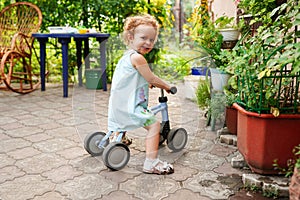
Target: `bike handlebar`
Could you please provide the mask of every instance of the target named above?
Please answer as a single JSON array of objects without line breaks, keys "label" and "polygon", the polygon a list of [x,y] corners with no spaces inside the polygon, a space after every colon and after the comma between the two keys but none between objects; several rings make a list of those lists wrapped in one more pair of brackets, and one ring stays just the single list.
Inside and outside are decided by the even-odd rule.
[{"label": "bike handlebar", "polygon": [[172,94],[176,94],[177,92],[177,88],[174,86],[173,85],[170,89],[170,93]]}]

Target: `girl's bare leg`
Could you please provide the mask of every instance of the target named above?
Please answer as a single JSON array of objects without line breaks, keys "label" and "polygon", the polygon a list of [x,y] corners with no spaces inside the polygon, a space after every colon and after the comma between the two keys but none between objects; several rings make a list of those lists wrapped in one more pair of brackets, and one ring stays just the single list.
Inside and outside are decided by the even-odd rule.
[{"label": "girl's bare leg", "polygon": [[158,150],[160,135],[160,124],[159,122],[155,122],[155,123],[147,127],[145,127],[148,131],[148,133],[146,139],[146,158],[144,164],[143,171],[144,173],[157,174],[170,174],[174,172],[174,170],[173,165],[169,164],[170,163],[160,161],[158,158]]},{"label": "girl's bare leg", "polygon": [[157,120],[156,122],[144,128],[148,131],[148,133],[146,139],[146,158],[149,159],[153,160],[157,158],[158,154],[158,150],[160,135],[160,124]]}]

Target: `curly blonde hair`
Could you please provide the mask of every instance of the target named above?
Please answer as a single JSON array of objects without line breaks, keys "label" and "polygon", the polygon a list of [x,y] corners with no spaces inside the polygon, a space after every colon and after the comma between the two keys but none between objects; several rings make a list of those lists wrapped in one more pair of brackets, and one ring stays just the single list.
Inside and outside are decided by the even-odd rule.
[{"label": "curly blonde hair", "polygon": [[154,26],[152,27],[156,30],[157,36],[159,33],[159,24],[156,19],[152,16],[148,14],[139,14],[141,15],[131,16],[126,18],[124,25],[124,29],[123,36],[124,42],[127,46],[129,43],[129,37],[128,39],[129,34],[133,34],[136,27],[137,27],[140,25],[147,25]]}]

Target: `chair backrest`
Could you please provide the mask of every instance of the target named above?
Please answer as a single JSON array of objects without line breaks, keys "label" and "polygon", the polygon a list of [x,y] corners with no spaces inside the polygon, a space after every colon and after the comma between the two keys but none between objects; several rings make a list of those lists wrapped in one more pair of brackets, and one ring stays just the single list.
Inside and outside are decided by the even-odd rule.
[{"label": "chair backrest", "polygon": [[[31,3],[27,2],[18,2],[9,5],[3,9],[0,13],[0,49],[7,49],[11,48],[12,39],[16,33],[22,33],[28,36],[31,36],[31,33],[37,32],[41,26],[42,20],[42,14],[40,9],[35,5]],[[32,38],[31,42],[34,40]]]}]

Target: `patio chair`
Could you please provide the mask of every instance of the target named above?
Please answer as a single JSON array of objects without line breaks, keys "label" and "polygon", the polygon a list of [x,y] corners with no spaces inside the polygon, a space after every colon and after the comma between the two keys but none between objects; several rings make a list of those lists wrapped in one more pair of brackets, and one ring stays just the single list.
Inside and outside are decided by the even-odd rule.
[{"label": "patio chair", "polygon": [[5,89],[9,89],[15,92],[23,94],[31,92],[37,88],[40,83],[39,74],[39,68],[33,68],[32,63],[33,43],[34,39],[31,34],[38,31],[42,22],[42,14],[39,8],[34,4],[27,2],[19,2],[8,5],[0,13],[0,57],[1,61],[0,66],[0,88]]}]

